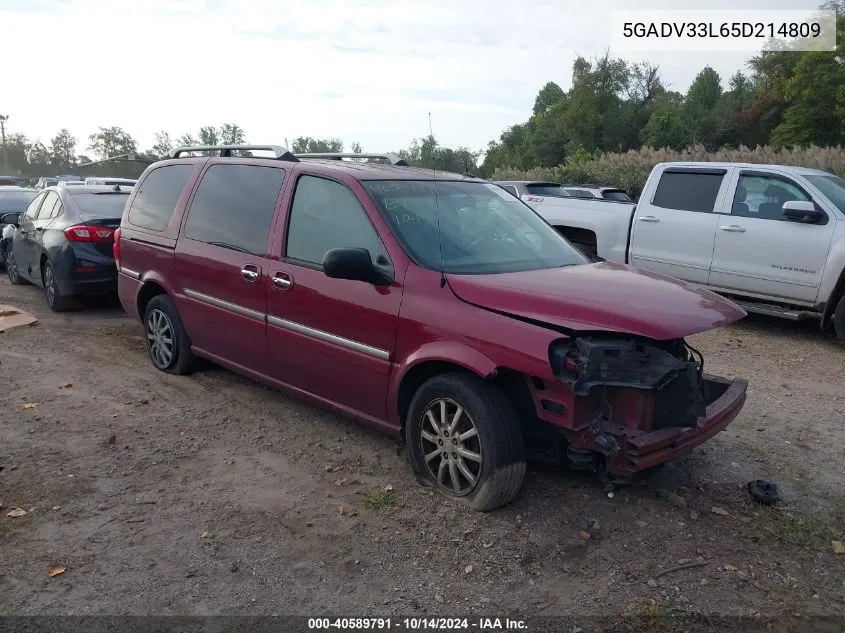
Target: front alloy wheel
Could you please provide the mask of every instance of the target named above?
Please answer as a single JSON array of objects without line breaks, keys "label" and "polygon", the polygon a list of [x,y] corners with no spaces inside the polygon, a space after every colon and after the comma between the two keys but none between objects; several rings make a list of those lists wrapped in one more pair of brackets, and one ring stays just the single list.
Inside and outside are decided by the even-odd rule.
[{"label": "front alloy wheel", "polygon": [[441,398],[434,401],[426,408],[420,438],[421,448],[429,475],[451,495],[462,496],[468,494],[477,484],[483,465],[482,450],[479,434],[471,417],[462,406],[453,400],[446,398]]},{"label": "front alloy wheel", "polygon": [[525,474],[525,446],[519,419],[505,393],[494,384],[466,371],[435,375],[420,386],[411,401],[405,421],[405,439],[412,468],[424,485],[432,485],[442,494],[479,511],[488,511],[507,504],[519,493]]}]

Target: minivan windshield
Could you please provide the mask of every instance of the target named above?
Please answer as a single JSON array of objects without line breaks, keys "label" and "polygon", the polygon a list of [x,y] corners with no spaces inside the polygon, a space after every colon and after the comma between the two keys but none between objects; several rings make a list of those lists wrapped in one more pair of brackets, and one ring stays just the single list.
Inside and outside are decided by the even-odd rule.
[{"label": "minivan windshield", "polygon": [[805,175],[808,181],[820,190],[838,209],[841,213],[845,214],[845,180],[837,176],[831,174],[827,175],[819,175]]},{"label": "minivan windshield", "polygon": [[441,244],[443,272],[455,274],[486,274],[516,272],[589,263],[586,258],[529,207],[496,185],[480,182],[380,180],[361,182],[378,206],[394,232],[409,253],[420,265],[433,270],[441,270]]}]

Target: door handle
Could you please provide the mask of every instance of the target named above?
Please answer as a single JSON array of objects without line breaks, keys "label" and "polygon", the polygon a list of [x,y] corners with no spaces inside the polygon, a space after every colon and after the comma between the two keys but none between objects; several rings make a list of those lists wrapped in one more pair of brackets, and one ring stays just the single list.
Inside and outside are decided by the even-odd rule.
[{"label": "door handle", "polygon": [[661,220],[655,216],[650,215],[648,216],[641,216],[638,218],[640,221],[647,222],[658,222]]},{"label": "door handle", "polygon": [[293,280],[289,274],[281,272],[277,272],[272,279],[273,284],[280,289],[287,290],[291,288],[293,284]]},{"label": "door handle", "polygon": [[241,269],[241,273],[244,279],[250,282],[254,283],[259,279],[260,275],[260,269],[254,265],[248,264]]},{"label": "door handle", "polygon": [[738,225],[726,225],[724,226],[720,226],[719,229],[724,231],[733,232],[744,232],[747,230],[743,227]]}]

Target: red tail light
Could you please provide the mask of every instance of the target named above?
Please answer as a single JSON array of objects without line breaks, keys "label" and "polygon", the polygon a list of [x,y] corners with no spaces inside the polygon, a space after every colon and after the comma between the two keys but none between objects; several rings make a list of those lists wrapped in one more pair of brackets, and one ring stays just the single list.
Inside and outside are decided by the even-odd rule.
[{"label": "red tail light", "polygon": [[118,227],[114,232],[113,254],[117,268],[120,269],[120,228]]},{"label": "red tail light", "polygon": [[112,241],[114,236],[114,230],[106,227],[82,225],[77,225],[66,228],[64,232],[67,239],[72,242],[89,242],[100,243]]}]

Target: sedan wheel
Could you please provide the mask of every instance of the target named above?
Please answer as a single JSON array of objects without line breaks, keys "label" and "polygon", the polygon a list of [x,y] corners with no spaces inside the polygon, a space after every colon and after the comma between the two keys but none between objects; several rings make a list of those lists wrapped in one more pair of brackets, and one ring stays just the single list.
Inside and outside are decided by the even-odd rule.
[{"label": "sedan wheel", "polygon": [[46,261],[43,266],[43,278],[44,290],[47,303],[51,310],[55,312],[59,312],[66,311],[70,306],[71,298],[61,294],[54,272],[50,263]]},{"label": "sedan wheel", "polygon": [[23,281],[19,275],[17,266],[13,252],[9,247],[6,260],[6,269],[8,278],[13,285],[23,285]]}]

